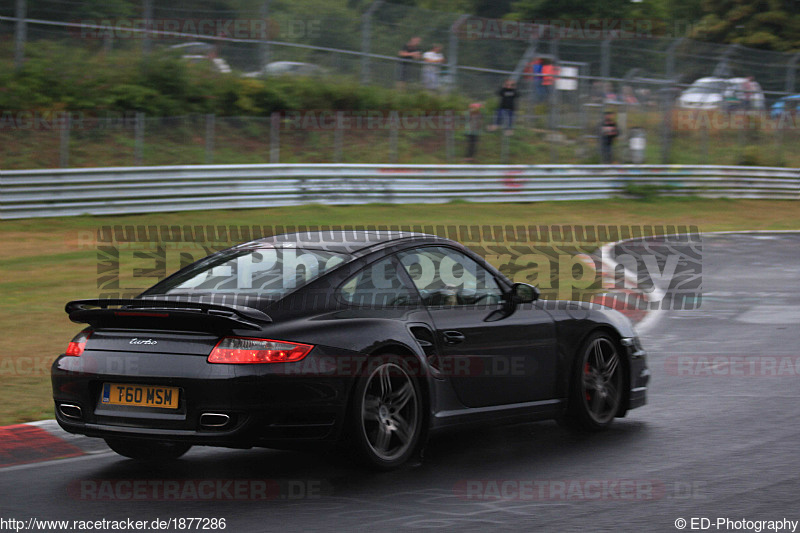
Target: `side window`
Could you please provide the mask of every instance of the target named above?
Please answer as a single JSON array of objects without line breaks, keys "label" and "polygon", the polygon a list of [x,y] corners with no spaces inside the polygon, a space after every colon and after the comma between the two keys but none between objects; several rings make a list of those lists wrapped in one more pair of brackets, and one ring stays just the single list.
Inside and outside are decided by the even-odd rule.
[{"label": "side window", "polygon": [[418,302],[418,299],[414,293],[413,289],[405,285],[397,270],[396,263],[392,258],[385,258],[369,265],[347,280],[339,289],[339,293],[343,300],[352,305],[374,307],[392,307],[410,305]]},{"label": "side window", "polygon": [[499,284],[491,273],[469,257],[455,250],[442,247],[424,247],[399,254],[401,262],[416,286],[425,304],[431,306],[484,305],[492,305],[500,302],[503,294]]}]

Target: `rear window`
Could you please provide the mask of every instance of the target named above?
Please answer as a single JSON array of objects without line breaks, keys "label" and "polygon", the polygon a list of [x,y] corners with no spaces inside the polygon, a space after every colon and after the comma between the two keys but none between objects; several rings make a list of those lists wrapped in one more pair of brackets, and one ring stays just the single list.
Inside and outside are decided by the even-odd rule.
[{"label": "rear window", "polygon": [[278,299],[317,278],[336,267],[349,261],[351,256],[342,253],[311,249],[259,247],[260,248],[232,250],[224,254],[207,258],[189,266],[145,292],[145,295],[176,295],[235,294],[246,296],[251,295],[261,298]]}]

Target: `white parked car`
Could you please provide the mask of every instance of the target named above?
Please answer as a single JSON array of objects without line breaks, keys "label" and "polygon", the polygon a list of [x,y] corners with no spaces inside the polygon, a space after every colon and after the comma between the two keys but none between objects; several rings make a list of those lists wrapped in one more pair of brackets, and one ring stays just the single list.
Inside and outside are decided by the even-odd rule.
[{"label": "white parked car", "polygon": [[267,64],[261,71],[248,72],[242,76],[247,77],[278,76],[286,75],[295,76],[320,76],[326,73],[325,69],[317,65],[309,63],[288,61],[280,61]]},{"label": "white parked car", "polygon": [[704,77],[697,80],[681,94],[678,100],[678,105],[683,108],[692,109],[721,109],[725,110],[746,109],[764,109],[764,94],[759,84],[750,78],[739,77],[735,78]]},{"label": "white parked car", "polygon": [[202,63],[209,62],[216,71],[225,74],[232,72],[230,65],[223,59],[217,56],[216,47],[212,44],[201,42],[189,42],[171,46],[170,49],[180,53],[183,60],[192,63]]}]

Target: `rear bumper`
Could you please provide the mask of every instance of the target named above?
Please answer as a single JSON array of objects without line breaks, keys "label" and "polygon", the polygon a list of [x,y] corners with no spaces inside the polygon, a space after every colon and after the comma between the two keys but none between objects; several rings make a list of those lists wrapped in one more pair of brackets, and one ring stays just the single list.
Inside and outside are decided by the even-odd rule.
[{"label": "rear bumper", "polygon": [[[318,346],[301,363],[245,365],[210,364],[203,356],[166,354],[107,352],[87,352],[81,357],[60,356],[53,365],[51,372],[56,416],[59,425],[68,432],[103,438],[137,438],[188,442],[192,444],[246,448],[256,446],[298,446],[330,443],[338,440],[346,417],[349,396],[355,377],[335,371],[321,371],[315,360],[328,360],[341,354],[341,350]],[[108,405],[101,401],[103,383],[177,387],[179,391],[179,404],[177,409]],[[228,421],[221,425],[202,424],[207,414],[225,415]],[[62,410],[65,404],[80,408]]]}]

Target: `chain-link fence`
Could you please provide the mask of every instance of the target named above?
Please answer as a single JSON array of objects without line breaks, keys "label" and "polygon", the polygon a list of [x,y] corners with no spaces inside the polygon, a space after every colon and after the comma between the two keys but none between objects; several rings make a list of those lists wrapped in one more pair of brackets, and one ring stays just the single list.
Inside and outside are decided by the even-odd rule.
[{"label": "chain-link fence", "polygon": [[[550,25],[493,20],[384,2],[331,1],[293,2],[270,0],[242,2],[243,9],[185,9],[178,3],[99,3],[80,0],[17,0],[0,5],[0,41],[12,42],[16,63],[24,62],[26,44],[42,40],[99,53],[110,50],[132,50],[148,56],[176,52],[188,61],[212,62],[221,76],[268,76],[280,73],[314,74],[324,84],[325,76],[348,77],[367,84],[397,87],[401,84],[422,87],[425,68],[435,73],[439,91],[451,91],[488,104],[482,115],[484,126],[491,124],[500,86],[509,78],[517,80],[520,91],[513,136],[484,131],[480,134],[479,162],[544,163],[598,163],[600,125],[604,111],[614,110],[618,127],[615,160],[622,162],[799,165],[792,147],[797,139],[795,116],[770,111],[777,100],[795,92],[798,54],[787,54],[695,41],[671,35],[667,24],[636,22],[635,32],[589,27],[589,21],[579,21],[568,31]],[[171,164],[282,161],[461,162],[467,118],[451,128],[286,128],[281,117],[149,117],[133,114],[129,116],[95,117],[79,128],[75,123],[39,131],[0,128],[4,166],[84,166],[96,164]],[[748,80],[757,82],[757,88],[744,90],[744,81],[705,91],[707,99],[694,107],[681,97],[699,78]],[[399,58],[399,50],[413,36],[421,39],[420,52],[441,44],[444,64],[432,66]],[[534,66],[537,59],[556,68],[548,77]],[[50,147],[31,159],[31,145]]]},{"label": "chain-link fence", "polygon": [[[469,140],[466,128],[470,114],[420,115],[416,113],[321,111],[275,113],[270,117],[197,115],[152,118],[138,112],[129,116],[83,117],[79,114],[47,119],[46,127],[11,130],[0,128],[0,158],[5,169],[111,166],[274,163],[430,163],[591,164],[604,162],[598,132],[604,106],[588,104],[577,119],[584,127],[548,129],[549,114],[521,116],[512,130],[482,128],[477,137],[475,155],[468,155]],[[660,163],[667,152],[669,163],[731,165],[770,165],[798,167],[800,163],[796,149],[800,136],[798,129],[759,124],[764,117],[738,112],[726,116],[737,128],[723,128],[674,113],[669,136],[665,136],[662,111],[645,105],[620,105],[615,116],[621,135],[614,143],[610,163]],[[491,125],[492,117],[486,112],[483,125]]]}]

